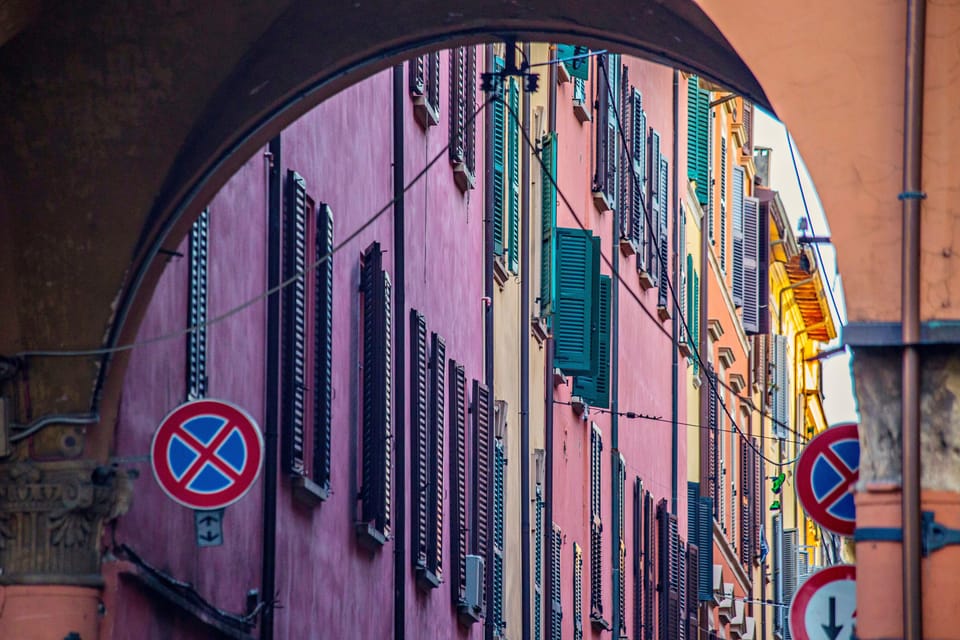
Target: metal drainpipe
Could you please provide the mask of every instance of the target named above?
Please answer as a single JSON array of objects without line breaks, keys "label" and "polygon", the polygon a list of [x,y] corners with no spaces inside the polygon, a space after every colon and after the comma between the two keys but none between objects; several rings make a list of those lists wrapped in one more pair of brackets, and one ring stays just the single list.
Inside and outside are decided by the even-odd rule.
[{"label": "metal drainpipe", "polygon": [[921,640],[922,632],[920,497],[921,486],[920,421],[920,378],[918,345],[920,338],[920,203],[918,196],[921,188],[923,90],[926,0],[908,0],[905,64],[905,90],[902,204],[903,217],[901,314],[903,351],[902,360],[902,441],[903,605],[904,639]]},{"label": "metal drainpipe", "polygon": [[[620,264],[618,213],[611,212],[611,306],[610,403],[611,441],[612,547],[611,561],[613,589],[612,612],[612,636],[618,639],[621,625],[619,605],[622,578],[620,572],[620,535],[621,529],[619,504],[621,500],[620,491],[619,410],[619,277]],[[614,144],[616,140],[609,140],[608,144]],[[615,167],[607,166],[608,172]],[[614,91],[620,88],[610,87]]]},{"label": "metal drainpipe", "polygon": [[[281,294],[277,292],[268,297],[266,307],[266,372],[265,427],[264,431],[265,441],[262,560],[261,599],[266,603],[260,621],[260,640],[272,640],[274,621],[273,601],[275,592],[276,572],[275,568],[276,548],[278,425],[279,353],[279,337]],[[268,198],[267,279],[269,289],[273,290],[280,283],[281,234],[281,139],[279,135],[269,142]]]},{"label": "metal drainpipe", "polygon": [[[701,425],[709,425],[709,404],[712,392],[710,376],[710,372],[707,368],[710,362],[709,352],[710,348],[708,324],[709,314],[708,308],[709,294],[709,267],[708,252],[710,251],[709,222],[708,216],[712,215],[712,211],[706,211],[700,221],[700,287],[697,293],[700,299],[699,328],[699,342],[697,346],[701,363],[700,370],[701,383],[699,397],[699,421]],[[708,458],[710,430],[704,427],[700,430],[699,449],[699,471],[700,495],[704,497],[711,495],[709,486],[711,466]],[[705,627],[705,622],[711,614],[711,608],[709,602],[702,602],[700,608],[701,627]],[[712,156],[708,163],[708,172],[712,172]],[[712,555],[712,549],[698,551]],[[708,184],[708,189],[713,189],[713,184]],[[713,181],[708,174],[708,183]],[[711,136],[713,131],[711,126],[709,129]],[[708,110],[708,122],[710,116]]]},{"label": "metal drainpipe", "polygon": [[394,254],[394,382],[394,471],[395,498],[394,529],[394,639],[401,640],[405,637],[405,602],[406,580],[405,546],[406,542],[405,519],[406,488],[405,483],[405,372],[405,255],[404,132],[404,103],[403,64],[393,66],[393,182],[394,204],[393,236]]},{"label": "metal drainpipe", "polygon": [[[547,543],[543,546],[548,549],[549,557],[553,558],[553,396],[553,351],[554,345],[552,337],[548,337],[545,342],[546,351],[545,358],[545,417],[544,421],[545,459],[544,497],[545,501],[545,521],[544,533],[547,537]],[[556,129],[557,87],[557,70],[556,63],[549,65],[548,82],[549,86],[548,121],[548,132],[553,133]],[[543,620],[544,631],[542,637],[550,637],[550,622],[553,616],[553,584],[559,584],[560,576],[553,574],[553,563],[549,560],[544,592],[551,611]],[[556,60],[557,54],[556,44],[550,46],[550,60]]]},{"label": "metal drainpipe", "polygon": [[[521,553],[522,639],[527,640],[531,637],[531,611],[530,484],[530,423],[529,414],[530,392],[530,369],[529,364],[531,319],[530,310],[529,219],[530,214],[528,192],[521,197],[520,270],[521,291],[520,368],[521,489]],[[525,137],[529,136],[531,112],[529,95],[524,95],[521,126]],[[528,150],[522,154],[520,183],[526,187],[530,182],[530,155]],[[524,59],[529,60],[531,46],[526,42],[523,46]]]},{"label": "metal drainpipe", "polygon": [[[671,325],[673,346],[671,350],[672,354],[671,405],[671,421],[672,425],[671,442],[672,453],[671,462],[671,512],[676,516],[678,512],[679,436],[679,354],[676,345],[679,340],[679,318],[680,310],[677,303],[677,297],[673,295],[673,310]],[[675,69],[673,76],[673,184],[672,199],[675,213],[673,228],[673,263],[672,286],[674,293],[680,290],[679,276],[681,255],[679,228],[680,213],[679,201],[679,71]]]},{"label": "metal drainpipe", "polygon": [[[493,108],[486,108],[483,115],[484,131],[484,292],[485,299],[484,312],[484,383],[492,400],[494,392],[494,237],[493,220],[494,216],[493,151]],[[484,589],[485,599],[484,606],[488,615],[486,624],[489,625],[493,590],[492,543],[489,543],[484,563]],[[492,70],[494,66],[494,58],[493,45],[486,45],[485,50],[484,70]],[[477,523],[477,527],[485,527],[487,540],[492,541],[493,527],[492,518],[488,517],[485,523]],[[494,457],[493,437],[488,437],[487,459],[492,462]],[[477,510],[476,492],[474,492],[473,511]],[[484,472],[492,477],[492,468],[488,467]]]}]

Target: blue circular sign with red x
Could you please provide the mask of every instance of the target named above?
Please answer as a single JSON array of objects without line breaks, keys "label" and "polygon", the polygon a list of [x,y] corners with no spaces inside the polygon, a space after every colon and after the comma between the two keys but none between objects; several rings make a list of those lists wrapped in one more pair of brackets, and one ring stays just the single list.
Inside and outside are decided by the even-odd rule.
[{"label": "blue circular sign with red x", "polygon": [[151,448],[151,464],[158,483],[171,499],[189,508],[201,510],[220,509],[240,499],[252,486],[258,477],[263,458],[263,442],[260,430],[253,419],[243,410],[227,402],[205,399],[186,403],[173,410],[161,423],[154,436]]},{"label": "blue circular sign with red x", "polygon": [[860,449],[856,424],[833,426],[817,436],[807,444],[797,463],[796,472],[796,491],[801,504],[809,517],[828,530],[843,536],[853,536],[856,524],[856,512],[854,500],[854,489],[859,476]]}]

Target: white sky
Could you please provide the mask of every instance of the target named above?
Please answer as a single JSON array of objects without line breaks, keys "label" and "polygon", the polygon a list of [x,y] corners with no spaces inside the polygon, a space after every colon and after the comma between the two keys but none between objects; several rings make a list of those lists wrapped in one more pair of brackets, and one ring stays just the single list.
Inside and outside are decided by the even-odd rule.
[{"label": "white sky", "polygon": [[[771,148],[770,161],[770,187],[778,191],[794,231],[798,229],[798,221],[805,216],[804,197],[810,220],[809,235],[830,236],[828,217],[825,213],[811,178],[795,145],[793,149],[796,165],[792,159],[786,126],[762,110],[755,108],[754,129],[754,146]],[[825,397],[824,402],[827,421],[831,425],[859,421],[852,379],[851,356],[847,353],[823,359],[823,386]],[[835,247],[829,244],[819,244],[823,264],[823,273],[826,281],[832,289],[842,322],[847,322],[841,275],[837,272]],[[839,337],[823,350],[839,347],[841,343]],[[828,303],[833,309],[833,303],[828,299]]]}]

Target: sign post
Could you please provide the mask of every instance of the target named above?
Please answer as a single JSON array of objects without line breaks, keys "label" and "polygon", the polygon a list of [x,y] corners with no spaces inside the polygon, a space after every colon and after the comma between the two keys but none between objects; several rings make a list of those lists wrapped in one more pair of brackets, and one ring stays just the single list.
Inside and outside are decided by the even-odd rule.
[{"label": "sign post", "polygon": [[841,536],[853,536],[856,524],[856,515],[854,499],[854,489],[859,476],[859,463],[860,451],[856,424],[833,426],[817,436],[807,444],[796,465],[795,480],[796,491],[801,504],[809,517],[826,529]]},{"label": "sign post", "polygon": [[821,570],[807,578],[794,595],[790,608],[789,623],[793,640],[831,640],[846,639],[854,637],[856,618],[856,574],[854,565],[834,565]]}]

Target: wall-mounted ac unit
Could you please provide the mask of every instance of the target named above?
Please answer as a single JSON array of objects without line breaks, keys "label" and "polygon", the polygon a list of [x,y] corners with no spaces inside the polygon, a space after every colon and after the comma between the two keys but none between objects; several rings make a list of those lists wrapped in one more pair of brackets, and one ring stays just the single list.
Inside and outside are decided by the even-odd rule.
[{"label": "wall-mounted ac unit", "polygon": [[484,557],[477,555],[466,555],[465,594],[465,604],[478,613],[482,610],[484,598]]}]

